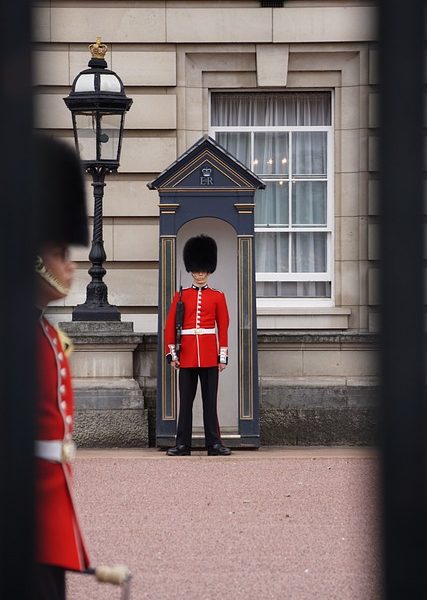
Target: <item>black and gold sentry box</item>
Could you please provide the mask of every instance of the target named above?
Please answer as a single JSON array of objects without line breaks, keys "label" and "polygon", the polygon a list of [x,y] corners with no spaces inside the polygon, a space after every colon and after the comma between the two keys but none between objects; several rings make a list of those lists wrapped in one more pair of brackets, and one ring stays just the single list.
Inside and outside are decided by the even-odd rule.
[{"label": "black and gold sentry box", "polygon": [[[158,341],[157,431],[156,435],[157,447],[174,446],[179,397],[175,372],[165,360],[164,333],[165,320],[174,294],[181,284],[185,287],[191,286],[191,278],[184,268],[181,251],[187,239],[194,235],[204,234],[214,237],[218,246],[218,263],[216,271],[209,277],[209,285],[226,293],[230,316],[229,343],[229,366],[220,376],[218,399],[218,411],[224,444],[235,447],[259,447],[259,413],[254,246],[254,197],[256,190],[266,187],[260,179],[213,140],[206,136],[201,139],[149,184],[148,188],[158,190],[160,197],[159,299]],[[193,424],[193,446],[201,446],[204,442],[200,404],[196,396]]]}]

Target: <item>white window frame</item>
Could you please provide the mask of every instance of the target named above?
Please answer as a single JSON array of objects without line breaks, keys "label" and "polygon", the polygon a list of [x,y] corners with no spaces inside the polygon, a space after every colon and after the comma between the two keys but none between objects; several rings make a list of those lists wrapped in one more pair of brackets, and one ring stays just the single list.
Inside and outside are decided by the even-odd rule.
[{"label": "white window frame", "polygon": [[[212,93],[261,93],[260,90],[229,89],[210,90],[209,97],[209,136],[216,140],[216,134],[221,132],[234,133],[251,132],[251,154],[250,161],[252,166],[254,159],[254,132],[309,132],[318,131],[327,133],[327,165],[326,178],[298,178],[297,181],[327,181],[327,213],[326,226],[302,227],[291,226],[292,196],[292,189],[289,185],[289,224],[285,227],[269,227],[255,226],[255,233],[262,232],[275,232],[292,233],[319,232],[327,234],[327,269],[325,273],[276,273],[262,273],[262,277],[256,273],[256,281],[283,281],[290,282],[299,281],[303,282],[326,281],[331,282],[331,298],[285,298],[275,297],[269,298],[257,297],[257,306],[261,308],[296,307],[335,307],[334,249],[335,245],[334,216],[334,125],[334,95],[332,89],[320,89],[286,90],[286,93],[311,92],[329,92],[331,99],[331,126],[211,126]],[[290,176],[286,179],[272,176],[256,175],[265,181],[290,181]],[[289,155],[289,173],[291,173],[292,162],[292,136],[290,136]],[[262,90],[262,93],[277,93],[279,90]],[[291,244],[291,236],[289,236],[289,248]]]}]

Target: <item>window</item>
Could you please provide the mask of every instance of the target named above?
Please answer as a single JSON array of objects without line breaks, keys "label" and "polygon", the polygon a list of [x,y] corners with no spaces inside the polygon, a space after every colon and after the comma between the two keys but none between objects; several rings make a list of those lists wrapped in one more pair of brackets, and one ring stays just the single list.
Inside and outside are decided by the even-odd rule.
[{"label": "window", "polygon": [[257,192],[255,214],[255,243],[257,294],[258,298],[309,299],[331,299],[332,229],[332,148],[331,97],[329,92],[255,93],[212,93],[211,118],[211,135],[235,157],[255,172],[266,184],[266,190]]}]

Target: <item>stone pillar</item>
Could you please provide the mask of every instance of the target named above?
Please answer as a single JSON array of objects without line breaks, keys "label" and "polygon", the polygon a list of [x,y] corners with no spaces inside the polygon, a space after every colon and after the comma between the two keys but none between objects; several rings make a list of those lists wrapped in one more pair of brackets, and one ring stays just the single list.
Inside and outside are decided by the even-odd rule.
[{"label": "stone pillar", "polygon": [[134,351],[141,342],[143,336],[133,332],[133,322],[64,322],[59,324],[59,328],[71,338],[74,348],[71,358],[75,396],[76,417],[75,434],[76,443],[81,447],[148,447],[148,426],[147,413],[145,409],[143,392],[134,377]]}]

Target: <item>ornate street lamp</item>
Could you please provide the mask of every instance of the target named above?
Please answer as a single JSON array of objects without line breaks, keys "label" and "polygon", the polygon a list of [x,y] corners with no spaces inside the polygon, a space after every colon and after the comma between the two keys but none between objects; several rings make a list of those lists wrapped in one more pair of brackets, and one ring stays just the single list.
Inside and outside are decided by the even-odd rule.
[{"label": "ornate street lamp", "polygon": [[103,238],[103,199],[105,174],[117,172],[119,165],[125,115],[134,100],[126,96],[123,83],[116,73],[108,69],[104,56],[108,47],[101,43],[101,38],[96,38],[96,42],[89,46],[92,57],[88,64],[89,68],[79,73],[73,82],[70,94],[64,100],[72,115],[75,143],[86,172],[91,174],[94,193],[94,209],[93,236],[89,259],[92,265],[88,271],[92,279],[87,288],[86,301],[73,310],[72,321],[120,321],[120,313],[116,306],[109,305],[107,287],[103,280],[106,271],[103,265],[106,259]]}]

